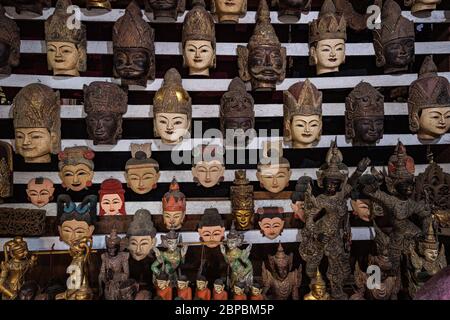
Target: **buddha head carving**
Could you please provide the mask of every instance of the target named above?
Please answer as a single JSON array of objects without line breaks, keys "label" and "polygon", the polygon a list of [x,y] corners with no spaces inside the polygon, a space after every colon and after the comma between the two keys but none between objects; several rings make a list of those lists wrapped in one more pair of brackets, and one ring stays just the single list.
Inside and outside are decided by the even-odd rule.
[{"label": "buddha head carving", "polygon": [[83,146],[77,146],[73,147],[68,147],[58,154],[59,162],[58,164],[59,168],[59,176],[62,182],[62,187],[73,191],[78,192],[88,188],[88,187],[92,186],[92,182],[94,174],[94,165],[93,158],[95,157],[95,153],[90,148]]},{"label": "buddha head carving", "polygon": [[326,156],[325,162],[319,169],[316,173],[317,177],[317,183],[319,187],[324,189],[324,194],[328,196],[333,196],[337,193],[341,191],[341,187],[344,185],[348,178],[349,171],[347,166],[343,162],[343,156],[339,149],[338,149],[336,140],[331,141],[329,149]]},{"label": "buddha head carving", "polygon": [[408,107],[410,130],[418,135],[419,139],[425,141],[432,141],[438,139],[450,129],[450,84],[447,78],[437,75],[437,68],[431,56],[427,56],[424,61],[420,70],[418,79],[413,82],[409,89]]},{"label": "buddha head carving", "polygon": [[281,22],[288,23],[293,23],[297,22],[300,18],[302,14],[307,14],[311,8],[311,4],[312,0],[273,0],[272,3],[278,6],[278,18]]},{"label": "buddha head carving", "polygon": [[284,220],[284,211],[282,207],[264,207],[257,210],[258,223],[262,234],[269,239],[273,240],[278,237],[282,233],[284,226],[285,221]]},{"label": "buddha head carving", "polygon": [[186,199],[185,195],[181,192],[178,184],[174,176],[167,193],[165,193],[162,199],[163,219],[165,225],[167,229],[172,230],[177,230],[181,228],[184,221],[186,210]]},{"label": "buddha head carving", "polygon": [[390,193],[406,199],[410,197],[414,191],[414,181],[415,163],[413,158],[407,154],[406,149],[402,143],[399,140],[394,152],[390,157],[388,163],[388,174],[385,178],[387,188]]},{"label": "buddha head carving", "polygon": [[29,201],[35,206],[40,208],[46,205],[53,199],[53,195],[55,190],[53,182],[50,179],[42,177],[38,177],[32,179],[28,182],[26,191]]},{"label": "buddha head carving", "polygon": [[79,76],[79,72],[86,72],[87,56],[87,51],[86,28],[82,23],[79,28],[75,27],[71,28],[68,27],[68,22],[74,14],[67,8],[72,5],[71,0],[58,0],[53,15],[49,17],[45,23],[45,37],[47,48],[47,60],[49,70],[53,70],[54,76]]},{"label": "buddha head carving", "polygon": [[224,238],[225,229],[224,222],[216,208],[210,208],[205,210],[198,224],[198,232],[200,237],[200,241],[205,242],[208,248],[213,248],[217,247]]},{"label": "buddha head carving", "polygon": [[223,156],[224,152],[222,147],[218,145],[213,145],[200,145],[196,146],[193,150],[193,162],[192,173],[194,181],[206,188],[210,188],[218,184],[224,180],[224,175],[225,169]]},{"label": "buddha head carving", "polygon": [[41,15],[43,14],[43,9],[51,7],[51,0],[14,0],[16,1],[12,1],[12,5],[14,6],[17,13],[21,15],[22,11],[27,11]]},{"label": "buddha head carving", "polygon": [[14,99],[12,106],[13,120],[15,132],[15,141],[16,153],[22,155],[27,163],[47,163],[51,162],[51,154],[57,154],[60,150],[61,123],[60,116],[60,97],[59,92],[55,92],[48,86],[42,84],[35,83],[26,86],[20,90]]},{"label": "buddha head carving", "polygon": [[246,176],[246,170],[235,170],[235,178],[233,184],[230,188],[230,195],[232,210],[233,218],[236,223],[236,229],[241,230],[247,230],[251,228],[253,223],[254,210],[254,206],[253,187],[250,183]]},{"label": "buddha head carving", "polygon": [[383,137],[384,127],[384,96],[367,82],[360,82],[351,92],[346,99],[345,110],[346,139],[352,140],[353,145],[358,146],[369,146],[374,145]]},{"label": "buddha head carving", "polygon": [[18,67],[20,60],[20,31],[15,21],[7,17],[4,7],[0,3],[0,75],[10,75],[12,67]]},{"label": "buddha head carving", "polygon": [[131,150],[132,158],[127,161],[125,167],[125,178],[127,182],[127,186],[133,191],[138,194],[145,194],[156,188],[160,175],[158,162],[151,158],[151,142],[146,144],[131,144]]},{"label": "buddha head carving", "polygon": [[154,31],[147,22],[143,19],[141,11],[138,4],[133,0],[127,7],[123,16],[118,19],[114,25],[112,38],[113,44],[113,73],[115,78],[121,78],[121,83],[125,85],[137,85],[145,87],[148,79],[154,80],[155,76],[155,59],[154,36]]},{"label": "buddha head carving", "polygon": [[125,192],[120,181],[116,179],[111,178],[103,181],[100,187],[99,193],[99,197],[100,209],[99,214],[100,216],[107,215],[126,215],[125,204]]},{"label": "buddha head carving", "polygon": [[93,140],[94,145],[101,144],[106,144],[115,145],[121,137],[122,131],[122,116],[127,112],[127,92],[123,89],[115,84],[108,82],[99,82],[95,81],[88,85],[84,85],[84,111],[87,113],[86,122],[89,138]]},{"label": "buddha head carving", "polygon": [[415,37],[414,26],[414,22],[406,18],[401,15],[401,9],[397,2],[393,0],[386,0],[383,5],[381,16],[381,29],[374,29],[374,46],[376,58],[376,65],[384,68],[384,73],[396,73],[408,71],[410,64],[414,61],[415,47],[414,41]]},{"label": "buddha head carving", "polygon": [[189,75],[198,75],[209,76],[209,68],[215,68],[216,62],[216,58],[215,53],[216,49],[215,30],[214,21],[212,16],[205,8],[204,0],[194,0],[192,4],[192,9],[187,13],[183,23],[182,37],[183,57],[183,65],[189,68]]},{"label": "buddha head carving", "polygon": [[257,171],[256,175],[262,187],[272,193],[278,193],[285,189],[289,185],[289,181],[292,173],[290,169],[289,161],[283,157],[282,141],[266,141],[263,147],[263,155],[257,167]]},{"label": "buddha head carving", "polygon": [[117,1],[115,0],[86,0],[86,7],[88,10],[93,9],[105,9],[109,11],[112,9],[111,4],[111,2]]},{"label": "buddha head carving", "polygon": [[186,4],[186,0],[147,0],[143,3],[145,3],[145,7],[146,11],[153,12],[153,17],[157,22],[160,21],[172,22],[177,20],[178,15],[184,13]]},{"label": "buddha head carving", "polygon": [[247,9],[247,0],[211,0],[211,13],[215,15],[219,23],[239,23],[239,18],[245,16]]},{"label": "buddha head carving", "polygon": [[339,66],[345,62],[345,52],[346,30],[347,24],[343,15],[337,13],[336,8],[332,0],[325,0],[321,8],[318,19],[314,20],[309,25],[309,47],[310,65],[315,65],[317,75],[339,71]]},{"label": "buddha head carving", "polygon": [[127,231],[128,245],[128,250],[133,259],[137,261],[141,261],[147,257],[156,244],[156,230],[151,219],[151,214],[148,210],[142,209],[138,209],[135,213]]},{"label": "buddha head carving", "polygon": [[406,6],[411,7],[411,11],[412,13],[424,11],[431,11],[436,9],[436,6],[442,2],[442,0],[404,0],[405,7]]},{"label": "buddha head carving", "polygon": [[256,25],[253,33],[246,47],[240,45],[237,47],[239,74],[240,78],[244,81],[251,81],[252,89],[258,91],[264,91],[275,90],[277,83],[281,83],[284,80],[286,71],[286,48],[281,46],[274,29],[270,22],[270,12],[266,0],[260,0],[256,16]]},{"label": "buddha head carving", "polygon": [[292,142],[292,148],[309,148],[318,143],[320,139],[322,131],[322,93],[307,79],[303,82],[298,82],[290,87],[288,90],[283,92],[284,110],[284,142]]},{"label": "buddha head carving", "polygon": [[0,203],[3,198],[7,198],[13,196],[13,153],[12,146],[8,143],[0,141]]},{"label": "buddha head carving", "polygon": [[153,117],[154,133],[155,137],[161,137],[161,141],[166,144],[176,144],[182,141],[183,137],[189,133],[191,128],[192,108],[191,98],[186,90],[183,88],[181,76],[175,68],[171,68],[166,72],[162,86],[156,93],[153,100]]},{"label": "buddha head carving", "polygon": [[295,218],[305,222],[305,207],[304,209],[305,194],[308,189],[308,187],[312,188],[313,184],[312,178],[308,176],[301,176],[297,181],[295,188],[291,196],[291,207],[293,211]]},{"label": "buddha head carving", "polygon": [[79,240],[85,237],[91,237],[95,228],[94,224],[97,218],[96,216],[97,210],[97,197],[93,195],[86,196],[79,205],[75,204],[67,194],[58,195],[57,202],[58,229],[60,237],[60,240],[64,242],[70,246]]},{"label": "buddha head carving", "polygon": [[[233,145],[237,141],[241,141],[246,144],[250,142],[251,130],[249,129],[254,129],[255,118],[254,105],[254,100],[250,93],[247,92],[244,82],[240,78],[236,77],[230,82],[227,93],[226,91],[221,98],[220,107],[220,128],[224,137],[226,138],[226,145]],[[227,135],[227,130],[233,130],[228,133]]]}]

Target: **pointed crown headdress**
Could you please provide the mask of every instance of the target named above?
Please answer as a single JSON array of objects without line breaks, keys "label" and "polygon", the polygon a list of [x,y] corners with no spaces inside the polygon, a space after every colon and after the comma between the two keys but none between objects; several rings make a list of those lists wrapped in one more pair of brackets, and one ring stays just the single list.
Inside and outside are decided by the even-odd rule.
[{"label": "pointed crown headdress", "polygon": [[309,25],[309,45],[321,40],[332,39],[342,39],[346,40],[346,30],[347,24],[345,19],[342,14],[338,14],[335,6],[332,0],[325,0],[322,6],[319,14],[318,19],[312,21]]},{"label": "pointed crown headdress", "polygon": [[186,210],[186,198],[184,194],[180,191],[179,185],[174,176],[173,179],[170,185],[169,190],[168,192],[164,194],[162,201],[163,211],[180,211],[185,212]]},{"label": "pointed crown headdress", "polygon": [[252,35],[248,43],[248,47],[256,47],[262,45],[281,47],[281,44],[272,25],[271,26],[270,12],[266,0],[260,0],[258,8],[256,14],[256,25]]},{"label": "pointed crown headdress", "polygon": [[182,42],[183,48],[187,40],[199,40],[210,41],[213,48],[215,49],[216,42],[215,35],[215,29],[214,20],[212,16],[205,8],[205,4],[204,0],[193,0],[192,5],[192,9],[186,14],[183,25],[182,36]]}]

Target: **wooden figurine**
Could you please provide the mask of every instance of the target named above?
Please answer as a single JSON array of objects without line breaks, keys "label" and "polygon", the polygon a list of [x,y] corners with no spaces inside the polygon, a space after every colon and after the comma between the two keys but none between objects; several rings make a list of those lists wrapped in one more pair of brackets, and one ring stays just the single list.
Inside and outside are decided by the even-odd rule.
[{"label": "wooden figurine", "polygon": [[192,300],[192,290],[189,286],[189,281],[187,277],[183,275],[182,275],[178,277],[177,284],[177,298],[178,298],[182,300]]},{"label": "wooden figurine", "polygon": [[402,16],[399,4],[393,0],[386,0],[383,4],[381,12],[381,29],[374,29],[374,35],[373,39],[376,59],[376,65],[379,67],[384,67],[384,73],[388,74],[406,72],[414,60],[415,50],[415,37],[414,22]]},{"label": "wooden figurine", "polygon": [[245,293],[246,284],[242,282],[239,282],[233,285],[233,300],[247,300],[247,297]]},{"label": "wooden figurine", "polygon": [[94,164],[93,160],[95,156],[94,151],[85,146],[76,146],[74,147],[68,147],[58,154],[59,164],[58,162],[59,172],[59,176],[62,182],[62,187],[67,190],[71,190],[77,192],[84,190],[92,186],[92,182],[94,175]]},{"label": "wooden figurine", "polygon": [[307,294],[304,296],[304,300],[310,301],[319,300],[331,300],[331,296],[330,295],[327,291],[327,287],[325,282],[323,279],[321,274],[318,269],[315,276],[311,282],[310,287],[311,291]]},{"label": "wooden figurine", "polygon": [[154,31],[147,22],[143,19],[141,10],[138,4],[133,0],[125,10],[125,14],[114,23],[112,39],[113,43],[113,73],[115,78],[121,78],[122,85],[136,85],[146,87],[148,79],[154,80],[155,76],[155,59],[154,36]]},{"label": "wooden figurine", "polygon": [[151,143],[141,144],[137,144],[131,143],[131,150],[132,158],[127,161],[125,167],[125,178],[127,182],[127,186],[134,192],[138,194],[145,194],[157,188],[157,183],[160,177],[159,166],[158,162],[151,158]]},{"label": "wooden figurine", "polygon": [[442,76],[438,76],[437,72],[437,68],[433,61],[432,56],[427,56],[424,61],[419,72],[418,79],[411,83],[409,90],[408,104],[409,120],[409,126],[411,131],[416,134],[419,140],[425,142],[434,142],[442,137],[450,128],[450,84],[448,79]]},{"label": "wooden figurine", "polygon": [[238,45],[237,49],[239,73],[240,78],[244,81],[250,81],[252,86],[252,90],[257,91],[269,91],[277,89],[275,84],[280,83],[284,80],[286,72],[286,48],[281,46],[274,29],[271,24],[270,13],[266,0],[260,0],[256,16],[256,25],[253,33],[246,47]]},{"label": "wooden figurine", "polygon": [[135,213],[127,231],[128,245],[128,250],[132,258],[136,261],[140,261],[148,257],[150,253],[156,245],[156,230],[151,219],[151,214],[149,210],[143,209],[138,209]]},{"label": "wooden figurine", "polygon": [[153,19],[157,22],[161,21],[162,22],[172,22],[176,21],[178,16],[184,13],[186,5],[186,0],[147,0],[144,2],[145,6],[145,10],[153,13]]},{"label": "wooden figurine", "polygon": [[15,21],[7,16],[4,8],[0,3],[0,75],[10,75],[13,67],[17,67],[20,62],[20,31]]},{"label": "wooden figurine", "polygon": [[132,279],[128,279],[120,283],[119,290],[119,300],[149,300],[151,299],[151,295],[150,291],[146,290],[140,290],[139,285],[136,280]]},{"label": "wooden figurine", "polygon": [[307,176],[303,176],[298,179],[294,190],[291,195],[291,207],[294,214],[294,218],[301,220],[303,222],[305,222],[305,207],[304,209],[305,194],[307,191],[309,185],[311,189],[313,185],[313,179]]},{"label": "wooden figurine", "polygon": [[101,255],[102,262],[98,278],[99,286],[99,295],[102,296],[103,291],[105,300],[120,300],[120,284],[129,278],[129,267],[128,262],[129,256],[129,252],[120,252],[121,239],[117,234],[116,229],[113,229],[109,236],[105,236],[106,252]]},{"label": "wooden figurine", "polygon": [[125,192],[120,181],[116,179],[111,178],[103,181],[100,187],[99,194],[99,201],[100,207],[99,214],[100,216],[109,215],[126,215],[125,200]]},{"label": "wooden figurine", "polygon": [[69,9],[72,5],[71,0],[58,0],[56,4],[54,13],[49,17],[45,23],[45,37],[47,49],[47,53],[48,69],[53,71],[53,75],[58,76],[80,76],[79,72],[84,72],[87,68],[87,46],[86,29],[85,25],[78,21],[80,26],[70,25],[74,13]]},{"label": "wooden figurine", "polygon": [[185,218],[186,210],[186,198],[184,194],[179,190],[179,185],[174,177],[169,187],[169,191],[165,193],[162,199],[163,220],[166,228],[169,230],[177,230],[181,228]]},{"label": "wooden figurine", "polygon": [[215,15],[219,23],[238,23],[240,17],[244,17],[247,12],[247,0],[235,0],[231,1],[227,0],[211,0],[211,13]]},{"label": "wooden figurine", "polygon": [[257,212],[258,222],[262,234],[269,239],[273,240],[279,236],[280,236],[283,230],[285,222],[284,219],[284,209],[281,207],[261,207],[263,208],[258,208]]},{"label": "wooden figurine", "polygon": [[263,294],[263,289],[260,283],[254,282],[251,287],[250,290],[250,296],[249,300],[258,301],[266,300]]},{"label": "wooden figurine", "polygon": [[173,289],[171,285],[171,282],[168,275],[166,273],[162,272],[156,276],[155,285],[156,283],[156,297],[160,297],[157,299],[166,300],[172,300],[173,296]]},{"label": "wooden figurine", "polygon": [[300,18],[302,14],[308,14],[311,8],[311,4],[312,0],[272,0],[272,5],[278,7],[278,18],[281,22],[286,23],[293,23],[297,22]]},{"label": "wooden figurine", "polygon": [[36,207],[40,208],[48,204],[53,199],[53,195],[55,190],[53,182],[50,179],[42,177],[38,177],[32,179],[28,182],[26,191],[29,201]]},{"label": "wooden figurine", "polygon": [[225,283],[223,279],[216,279],[213,285],[213,291],[212,300],[228,300],[228,293],[225,289]]},{"label": "wooden figurine", "polygon": [[336,8],[332,0],[325,0],[321,8],[318,18],[309,23],[309,63],[316,66],[316,74],[319,75],[339,71],[339,66],[345,62],[345,42],[347,38],[346,31],[347,25],[345,17],[341,14],[337,13]]},{"label": "wooden figurine", "polygon": [[24,157],[26,163],[51,163],[51,154],[57,154],[61,148],[60,96],[58,91],[54,92],[50,87],[37,83],[27,85],[21,89],[15,97],[12,106],[13,121],[15,132],[15,146],[16,152]]},{"label": "wooden figurine", "polygon": [[[372,221],[377,217],[385,215],[383,209],[377,202],[371,201],[370,197],[366,195],[363,191],[364,186],[378,181],[375,175],[369,174],[363,174],[358,180],[350,194],[351,201],[350,202],[353,214],[363,221],[367,222]],[[382,185],[382,181],[379,181],[378,185]]]},{"label": "wooden figurine", "polygon": [[258,164],[256,176],[262,187],[272,193],[278,193],[284,190],[289,184],[290,178],[292,173],[289,161],[283,157],[283,149],[281,141],[265,141],[263,147],[263,155]]},{"label": "wooden figurine", "polygon": [[205,4],[204,0],[193,0],[192,5],[192,9],[187,13],[183,23],[182,37],[183,59],[183,66],[188,67],[189,69],[189,75],[194,75],[209,76],[209,69],[216,67],[216,45],[214,20],[212,16],[205,8]]},{"label": "wooden figurine", "polygon": [[218,145],[206,144],[196,146],[193,150],[193,164],[192,171],[193,179],[197,184],[207,188],[214,187],[224,180],[225,165],[224,164],[224,152],[222,147]]},{"label": "wooden figurine", "polygon": [[1,262],[0,267],[1,271],[0,276],[0,291],[2,300],[13,300],[18,296],[19,292],[25,281],[25,277],[29,270],[35,266],[37,262],[37,256],[29,253],[27,244],[22,237],[16,236],[15,238],[6,242],[3,248],[5,260]]},{"label": "wooden figurine", "polygon": [[318,143],[321,137],[322,129],[322,92],[317,89],[307,78],[304,82],[298,82],[290,87],[288,90],[283,92],[284,126],[284,142],[291,142],[293,148],[310,148]]},{"label": "wooden figurine", "polygon": [[6,142],[0,141],[0,203],[3,202],[3,199],[13,196],[13,150],[11,145]]},{"label": "wooden figurine", "polygon": [[200,241],[205,243],[208,248],[213,248],[218,247],[221,243],[225,235],[225,225],[224,221],[216,208],[206,208],[198,224],[198,232],[200,237]]},{"label": "wooden figurine", "polygon": [[235,178],[233,184],[230,188],[230,195],[233,218],[237,225],[237,229],[242,230],[247,230],[251,228],[253,224],[254,208],[254,204],[253,187],[250,183],[246,176],[245,170],[235,170]]},{"label": "wooden figurine", "polygon": [[[293,266],[293,253],[286,255],[282,246],[280,243],[276,254],[268,257],[269,265],[269,270],[268,270],[264,261],[262,267],[262,272],[264,291],[263,289],[264,295],[276,300],[286,300],[290,298],[294,300],[299,300],[299,289],[302,278],[302,267],[294,269]],[[269,292],[271,295],[267,296]]]},{"label": "wooden figurine", "polygon": [[208,286],[208,282],[206,278],[204,276],[200,275],[199,274],[196,281],[196,285],[195,298],[199,300],[211,300],[211,290],[206,286]]}]

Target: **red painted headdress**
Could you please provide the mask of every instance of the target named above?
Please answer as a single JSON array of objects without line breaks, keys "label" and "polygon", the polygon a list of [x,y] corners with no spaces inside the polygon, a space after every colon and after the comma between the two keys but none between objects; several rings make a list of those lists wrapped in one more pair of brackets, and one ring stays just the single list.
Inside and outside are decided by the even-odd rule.
[{"label": "red painted headdress", "polygon": [[179,186],[175,178],[176,177],[174,177],[171,183],[169,190],[163,197],[162,201],[163,211],[180,211],[185,212],[186,210],[186,199],[184,194],[180,191]]},{"label": "red painted headdress", "polygon": [[[122,201],[122,206],[119,210],[120,215],[126,215],[125,204],[125,199],[124,195],[125,191],[122,186],[122,184],[119,180],[111,178],[103,181],[100,187],[99,194],[99,203],[101,204],[102,200],[103,196],[109,194],[117,194],[120,198]],[[102,209],[101,205],[100,204],[100,208],[99,215],[105,215],[106,211]]]}]

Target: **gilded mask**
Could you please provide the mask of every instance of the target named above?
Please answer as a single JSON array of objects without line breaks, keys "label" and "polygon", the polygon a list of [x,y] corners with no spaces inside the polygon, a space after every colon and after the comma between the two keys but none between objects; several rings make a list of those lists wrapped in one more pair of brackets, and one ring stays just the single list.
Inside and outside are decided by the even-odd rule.
[{"label": "gilded mask", "polygon": [[158,21],[162,21],[169,22],[176,21],[179,14],[184,14],[185,8],[186,0],[146,0],[145,5],[146,11],[153,12],[153,16],[154,20]]},{"label": "gilded mask", "polygon": [[168,192],[164,194],[162,200],[163,216],[163,220],[165,225],[167,229],[172,230],[177,230],[181,228],[184,221],[186,210],[186,199],[184,194],[180,191],[179,186],[175,178],[173,178]]},{"label": "gilded mask", "polygon": [[300,18],[302,13],[306,14],[310,11],[311,7],[311,0],[272,0],[272,4],[278,6],[278,18],[281,22],[288,23],[293,23],[297,22]]},{"label": "gilded mask", "polygon": [[414,23],[401,15],[401,8],[394,0],[388,0],[384,2],[381,14],[381,29],[374,29],[374,46],[376,58],[376,63],[378,67],[384,67],[384,73],[396,73],[408,71],[410,64],[414,61],[415,47],[414,41],[415,37],[414,27]]},{"label": "gilded mask", "polygon": [[137,261],[141,261],[147,257],[156,244],[156,230],[151,219],[151,214],[148,210],[140,209],[135,214],[132,221],[129,226],[127,233],[128,241],[128,250],[133,259]]},{"label": "gilded mask", "polygon": [[5,142],[0,141],[0,203],[3,198],[7,198],[13,196],[13,153],[12,146]]},{"label": "gilded mask", "polygon": [[132,158],[127,161],[125,167],[125,178],[127,182],[127,186],[133,191],[138,194],[145,194],[156,188],[160,175],[158,162],[151,158],[151,143],[146,144],[131,144],[131,150]]},{"label": "gilded mask", "polygon": [[95,228],[94,224],[96,220],[97,206],[97,197],[93,195],[86,196],[78,206],[74,203],[68,195],[63,194],[58,196],[57,201],[58,232],[60,236],[60,240],[70,246],[80,239],[87,237],[91,237]]},{"label": "gilded mask", "polygon": [[424,11],[431,11],[436,9],[436,6],[442,2],[442,0],[404,0],[405,7],[406,6],[411,6],[411,11],[412,13]]},{"label": "gilded mask", "polygon": [[332,0],[325,0],[321,8],[318,19],[315,20],[309,24],[309,43],[310,65],[315,65],[317,75],[339,71],[339,66],[345,62],[345,52],[346,30],[347,25],[346,20],[343,15],[337,13],[336,8]]},{"label": "gilded mask", "polygon": [[20,60],[20,31],[17,25],[14,20],[7,17],[6,12],[2,5],[0,3],[0,75],[10,75],[12,67],[18,67]]},{"label": "gilded mask", "polygon": [[53,70],[54,76],[79,76],[79,72],[86,71],[87,57],[87,51],[86,28],[82,23],[79,28],[68,28],[68,22],[74,14],[67,8],[73,5],[71,0],[59,0],[56,4],[55,10],[53,15],[49,17],[45,23],[45,37],[47,48],[47,58],[49,70]]},{"label": "gilded mask", "polygon": [[183,65],[189,67],[189,75],[198,75],[209,76],[209,68],[215,68],[216,60],[215,52],[216,48],[215,29],[213,17],[206,10],[204,0],[194,0],[192,4],[192,8],[187,14],[184,20],[182,34],[183,60]]},{"label": "gilded mask", "polygon": [[99,193],[99,197],[100,209],[99,214],[100,216],[107,215],[126,215],[125,204],[125,191],[122,186],[122,184],[119,180],[110,178],[103,181],[100,187]]},{"label": "gilded mask", "polygon": [[252,89],[258,91],[275,90],[277,83],[281,83],[284,80],[286,71],[286,48],[281,46],[274,29],[270,22],[270,12],[268,8],[266,0],[260,0],[256,18],[256,25],[253,34],[250,39],[247,47],[239,45],[237,49],[238,57],[239,76],[244,81],[251,81]]},{"label": "gilded mask", "polygon": [[77,146],[75,147],[68,147],[58,154],[59,162],[59,176],[62,182],[63,188],[77,192],[84,190],[91,186],[94,174],[94,165],[93,158],[95,157],[95,153],[87,147],[83,146]]},{"label": "gilded mask", "polygon": [[12,5],[14,6],[17,13],[19,14],[23,11],[27,11],[35,13],[39,15],[43,15],[43,9],[51,7],[51,0],[14,0],[16,1],[12,1]]},{"label": "gilded mask", "polygon": [[95,9],[105,9],[109,11],[112,9],[111,4],[111,2],[117,1],[115,0],[86,0],[86,7],[88,10]]},{"label": "gilded mask", "polygon": [[236,170],[235,173],[235,178],[233,184],[230,188],[230,195],[232,210],[233,217],[236,224],[236,229],[241,230],[247,230],[252,228],[253,222],[254,208],[253,187],[250,183],[246,176],[245,170]]},{"label": "gilded mask", "polygon": [[219,23],[239,23],[239,18],[245,16],[247,11],[247,0],[211,0],[211,13],[216,16]]},{"label": "gilded mask", "polygon": [[307,176],[303,176],[298,179],[295,187],[295,191],[292,192],[291,197],[291,207],[293,211],[295,218],[300,220],[304,222],[306,221],[304,204],[305,200],[305,194],[310,186],[312,189],[313,183],[312,177]]},{"label": "gilded mask", "polygon": [[53,195],[55,190],[53,182],[49,178],[38,177],[32,179],[28,182],[26,191],[29,201],[37,207],[40,208],[46,205],[53,199]]},{"label": "gilded mask", "polygon": [[[254,105],[254,99],[246,90],[245,83],[240,78],[236,77],[230,82],[227,93],[226,91],[221,98],[220,107],[220,128],[224,137],[226,138],[227,145],[232,145],[241,140],[246,144],[250,142],[250,137],[252,134],[254,127],[255,120]],[[226,132],[230,130],[231,136]]]},{"label": "gilded mask", "polygon": [[450,129],[450,84],[447,78],[437,75],[437,68],[431,56],[427,56],[424,61],[420,70],[418,79],[411,84],[409,90],[408,106],[410,130],[416,133],[419,139],[425,141],[432,141],[438,139]]},{"label": "gilded mask", "polygon": [[166,72],[162,86],[155,94],[153,102],[153,116],[154,133],[155,137],[161,137],[161,141],[166,144],[176,144],[182,141],[183,137],[190,132],[192,113],[192,102],[189,95],[182,85],[182,80],[180,75],[176,69],[172,68]]},{"label": "gilded mask", "polygon": [[195,147],[193,151],[193,162],[192,173],[194,181],[206,188],[212,187],[218,184],[224,180],[224,175],[225,169],[223,157],[223,150],[220,146],[216,145],[200,145]]},{"label": "gilded mask", "polygon": [[286,92],[285,90],[283,94],[284,108],[284,141],[288,143],[291,142],[293,148],[309,148],[318,143],[321,137],[322,129],[322,93],[307,79],[303,82],[298,82],[290,87]]},{"label": "gilded mask", "polygon": [[198,231],[200,237],[200,241],[205,243],[208,248],[213,248],[217,247],[224,238],[225,229],[224,222],[216,208],[205,209],[205,210],[199,222],[197,231]]},{"label": "gilded mask", "polygon": [[15,144],[16,152],[24,157],[26,163],[47,163],[51,162],[51,154],[57,154],[60,150],[60,129],[61,125],[60,114],[60,99],[59,92],[55,92],[48,86],[42,84],[34,83],[26,86],[20,90],[14,99],[12,106],[13,120],[15,132]]},{"label": "gilded mask", "polygon": [[141,11],[138,4],[133,0],[127,7],[123,16],[118,19],[113,28],[113,69],[114,77],[121,78],[121,83],[125,85],[137,85],[145,87],[148,79],[154,80],[155,76],[155,59],[154,36],[154,31],[147,22],[143,19]]},{"label": "gilded mask", "polygon": [[87,113],[86,122],[89,138],[94,141],[94,145],[103,144],[115,145],[121,137],[122,131],[122,116],[127,112],[127,92],[115,84],[108,82],[93,82],[88,86],[84,84],[84,111]]},{"label": "gilded mask", "polygon": [[292,173],[290,169],[290,165],[287,159],[282,157],[283,153],[282,145],[281,141],[273,142],[268,141],[264,144],[263,151],[263,156],[260,160],[260,162],[257,167],[257,171],[256,176],[262,187],[272,193],[278,193],[285,189],[289,185],[289,181]]},{"label": "gilded mask", "polygon": [[360,82],[349,95],[346,99],[345,123],[346,125],[346,138],[352,141],[353,145],[358,146],[371,146],[376,144],[383,137],[384,127],[384,96],[377,90],[368,83],[364,82]]},{"label": "gilded mask", "polygon": [[282,207],[264,207],[257,210],[258,216],[258,223],[262,234],[269,239],[272,240],[278,237],[282,233],[284,226],[285,221],[284,220],[284,211]]}]

